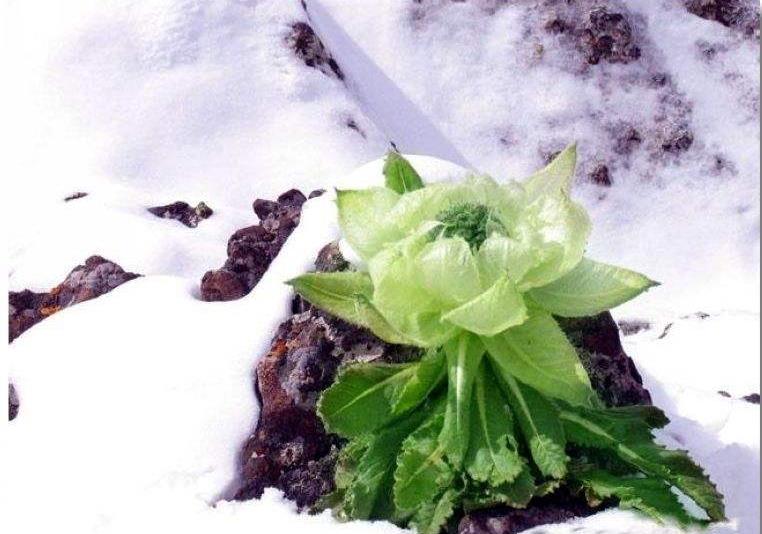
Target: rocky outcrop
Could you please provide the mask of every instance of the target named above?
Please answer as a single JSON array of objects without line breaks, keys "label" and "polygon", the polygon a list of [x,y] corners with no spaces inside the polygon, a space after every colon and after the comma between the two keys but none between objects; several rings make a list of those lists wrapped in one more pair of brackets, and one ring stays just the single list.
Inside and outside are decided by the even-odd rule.
[{"label": "rocky outcrop", "polygon": [[[46,293],[40,293],[27,290],[9,293],[8,319],[9,323],[9,343],[37,323],[64,308],[101,296],[122,284],[139,276],[138,274],[126,272],[118,265],[99,256],[92,256],[72,270],[62,283]],[[14,419],[19,411],[19,400],[13,385],[9,383],[9,420]]]},{"label": "rocky outcrop", "polygon": [[196,207],[191,207],[187,202],[178,201],[167,205],[148,208],[149,212],[158,217],[163,218],[177,220],[188,227],[195,228],[203,220],[208,218],[213,214],[213,210],[207,205],[203,201],[198,203]]},{"label": "rocky outcrop", "polygon": [[[299,223],[302,206],[307,199],[300,191],[294,189],[280,195],[276,201],[258,199],[253,202],[254,212],[260,220],[259,224],[238,230],[229,239],[227,247],[228,258],[222,268],[205,273],[201,282],[201,298],[206,301],[226,301],[238,299],[249,293],[259,281],[288,238]],[[323,191],[316,191],[310,194],[310,198],[321,195]]]},{"label": "rocky outcrop", "polygon": [[138,274],[126,272],[118,265],[99,256],[91,256],[82,264],[73,269],[62,283],[46,293],[39,293],[28,290],[17,292],[9,291],[9,343],[33,325],[60,310],[81,302],[95,298],[108,292],[122,284],[139,276]]},{"label": "rocky outcrop", "polygon": [[634,362],[624,351],[620,340],[618,326],[609,312],[597,316],[573,319],[557,318],[562,328],[576,348],[587,371],[593,386],[602,400],[609,406],[622,406],[644,404],[651,404],[650,394],[643,386],[642,378],[636,368]]},{"label": "rocky outcrop", "polygon": [[[309,508],[334,488],[333,477],[335,461],[343,440],[326,432],[314,408],[320,393],[331,384],[340,365],[370,361],[399,362],[418,357],[418,349],[385,343],[366,330],[351,325],[313,308],[301,298],[295,297],[293,307],[294,315],[280,326],[266,355],[257,366],[255,388],[262,408],[254,432],[244,445],[241,461],[240,481],[235,499],[258,498],[266,487],[278,487],[301,508]],[[584,351],[583,362],[600,397],[612,406],[651,402],[633,363],[622,350],[617,326],[610,314],[605,313],[596,317],[563,322],[562,326],[575,344]],[[558,492],[545,498],[535,500],[527,510],[497,508],[471,513],[460,519],[459,533],[467,534],[508,534],[545,523],[563,521],[593,512],[583,500]],[[332,244],[320,251],[315,268],[324,271],[346,270],[347,265],[336,245]]]},{"label": "rocky outcrop", "polygon": [[759,3],[755,0],[685,0],[686,7],[689,12],[702,18],[718,22],[723,25],[738,31],[747,36],[759,38],[760,34],[760,20]]}]

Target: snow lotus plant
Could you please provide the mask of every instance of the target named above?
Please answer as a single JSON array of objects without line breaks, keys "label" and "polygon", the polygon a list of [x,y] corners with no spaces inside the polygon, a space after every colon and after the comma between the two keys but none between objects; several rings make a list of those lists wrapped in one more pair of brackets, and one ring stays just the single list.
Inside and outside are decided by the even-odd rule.
[{"label": "snow lotus plant", "polygon": [[[367,363],[347,366],[320,399],[318,409],[327,429],[347,439],[335,475],[336,490],[326,502],[342,518],[387,519],[426,533],[438,533],[458,508],[469,510],[500,504],[525,508],[532,498],[556,491],[562,485],[596,503],[613,499],[621,506],[640,510],[660,521],[674,521],[686,525],[724,519],[722,496],[685,452],[668,450],[653,441],[653,431],[669,422],[657,407],[606,408],[598,399],[575,350],[554,318],[592,316],[627,301],[655,284],[643,275],[583,257],[591,224],[586,212],[568,196],[577,158],[573,145],[562,152],[544,169],[521,183],[499,184],[486,176],[472,176],[461,182],[425,184],[409,163],[395,152],[388,156],[384,170],[387,186],[336,192],[342,235],[363,261],[356,270],[333,273],[307,273],[290,282],[297,291],[314,305],[349,322],[366,327],[387,342],[421,347],[423,356],[416,362],[396,364]],[[678,490],[706,512],[704,519],[688,514],[673,490]]]}]

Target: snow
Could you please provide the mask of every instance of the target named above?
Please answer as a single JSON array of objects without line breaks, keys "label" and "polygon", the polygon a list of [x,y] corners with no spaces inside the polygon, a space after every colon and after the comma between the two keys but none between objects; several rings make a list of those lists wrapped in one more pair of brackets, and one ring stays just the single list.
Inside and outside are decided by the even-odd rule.
[{"label": "snow", "polygon": [[[373,63],[356,68],[361,77],[372,69],[391,81],[410,104],[445,136],[472,166],[501,179],[522,178],[543,164],[543,156],[577,139],[582,163],[578,188],[595,222],[591,253],[601,259],[626,264],[662,282],[661,297],[649,294],[628,308],[633,314],[669,303],[668,312],[688,314],[700,308],[759,310],[759,50],[756,43],[736,37],[719,25],[686,15],[679,0],[611,2],[614,7],[632,13],[642,50],[642,60],[625,65],[600,63],[594,71],[583,69],[575,48],[543,30],[545,19],[531,2],[504,3],[488,0],[466,2],[378,0],[356,10],[353,0],[308,0],[307,10],[319,34],[348,56],[347,75],[351,77],[357,56]],[[666,157],[657,147],[667,133],[685,123],[695,135],[693,149],[679,158]],[[635,127],[645,140],[631,155],[617,154],[614,140],[629,126]],[[608,164],[615,185],[609,190],[584,182],[584,177],[599,163]],[[375,109],[386,109],[387,92],[368,95],[365,87],[358,88],[359,97]],[[719,50],[712,62],[701,58],[698,43],[716,44]],[[706,272],[722,273],[722,281],[697,293],[694,288],[705,285]],[[734,170],[713,171],[713,156],[721,155]],[[672,81],[654,89],[652,77],[666,71]],[[398,144],[403,150],[418,153],[418,143]],[[669,257],[654,257],[653,251],[670,251]],[[403,132],[392,131],[391,139],[402,138]],[[334,35],[336,25],[344,34]]]},{"label": "snow", "polygon": [[[532,3],[379,0],[358,6],[349,0],[307,0],[307,13],[293,0],[188,0],[29,2],[6,3],[3,57],[9,77],[2,100],[9,133],[3,166],[8,198],[10,289],[49,289],[90,254],[100,254],[143,276],[100,298],[66,309],[33,327],[9,346],[7,360],[21,399],[21,413],[5,430],[4,506],[0,519],[13,532],[242,532],[273,525],[287,532],[399,532],[387,523],[338,524],[327,515],[301,516],[274,490],[259,501],[226,503],[240,448],[257,418],[251,373],[288,308],[289,292],[282,282],[309,267],[319,247],[337,235],[331,187],[359,187],[379,182],[382,155],[391,140],[404,152],[428,154],[505,179],[522,177],[542,164],[543,156],[576,138],[582,163],[575,193],[594,217],[590,256],[637,269],[663,284],[615,313],[618,319],[649,320],[652,328],[624,340],[656,401],[673,420],[661,439],[691,451],[727,495],[730,524],[711,528],[711,534],[759,533],[759,406],[717,395],[723,389],[736,398],[759,390],[759,48],[720,26],[685,14],[676,0],[615,2],[631,13],[643,45],[643,61],[581,70],[574,51],[544,31]],[[226,240],[234,230],[257,222],[250,206],[255,197],[272,198],[295,185],[305,191],[326,187],[328,195],[308,202],[301,224],[256,289],[242,301],[204,304],[197,299],[200,275],[224,262]],[[309,21],[344,70],[347,84],[300,63],[284,43],[294,21]],[[674,531],[621,511],[611,511],[565,525],[543,527],[534,531],[668,534]],[[216,212],[194,229],[149,215],[144,208],[176,200],[206,201]],[[678,157],[657,156],[653,149],[664,129],[685,123],[696,137],[690,150]],[[618,120],[637,126],[648,140],[629,157],[616,155],[611,141],[621,130]],[[461,176],[460,166],[427,156],[412,159],[427,180]],[[615,185],[604,189],[584,179],[600,161],[610,165]],[[671,81],[660,90],[646,83],[655,72],[667,72]],[[64,204],[63,196],[85,190],[89,196]],[[699,52],[708,43],[718,50],[710,61]],[[713,168],[716,154],[726,161],[722,170]],[[363,134],[345,126],[352,118]]]}]

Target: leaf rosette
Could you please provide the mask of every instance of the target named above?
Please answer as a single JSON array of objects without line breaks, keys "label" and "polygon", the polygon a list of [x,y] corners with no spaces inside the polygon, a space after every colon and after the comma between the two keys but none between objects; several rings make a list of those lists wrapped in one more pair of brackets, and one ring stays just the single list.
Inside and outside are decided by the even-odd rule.
[{"label": "leaf rosette", "polygon": [[[318,308],[366,328],[386,342],[420,347],[425,354],[419,361],[402,364],[361,364],[345,367],[319,400],[318,410],[328,430],[350,440],[337,469],[336,492],[329,501],[340,518],[383,518],[435,534],[459,507],[466,510],[498,504],[519,507],[564,485],[582,490],[594,504],[611,497],[660,521],[671,520],[685,525],[703,522],[687,514],[670,492],[676,487],[706,511],[710,520],[724,519],[722,498],[700,468],[684,452],[667,450],[653,442],[652,429],[667,424],[658,408],[623,410],[605,408],[596,396],[579,356],[554,317],[588,317],[622,304],[656,284],[637,272],[594,261],[584,256],[591,225],[587,212],[569,196],[577,158],[574,145],[561,152],[548,166],[522,182],[499,183],[489,177],[473,175],[459,182],[425,184],[407,160],[392,152],[384,166],[385,187],[337,191],[338,216],[344,239],[362,261],[348,272],[306,273],[290,282],[296,291]],[[606,470],[616,460],[616,474]]]}]

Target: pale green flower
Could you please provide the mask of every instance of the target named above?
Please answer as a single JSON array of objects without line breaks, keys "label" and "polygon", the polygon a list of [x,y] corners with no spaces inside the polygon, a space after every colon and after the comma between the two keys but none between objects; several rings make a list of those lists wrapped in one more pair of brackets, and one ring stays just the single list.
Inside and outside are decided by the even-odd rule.
[{"label": "pale green flower", "polygon": [[460,182],[424,184],[413,168],[400,156],[390,155],[386,167],[387,187],[337,191],[337,203],[342,234],[363,262],[366,270],[343,273],[310,273],[291,281],[297,291],[314,304],[348,321],[367,327],[384,340],[428,348],[439,347],[462,335],[474,335],[493,353],[503,353],[515,376],[543,391],[556,390],[569,401],[585,403],[590,396],[589,380],[573,349],[551,316],[590,316],[629,300],[654,284],[638,273],[583,259],[591,224],[585,210],[568,196],[577,156],[574,145],[561,152],[547,167],[524,181],[501,184],[486,176],[471,176]]},{"label": "pale green flower", "polygon": [[[432,184],[402,195],[384,186],[362,190],[339,191],[337,200],[343,236],[367,265],[373,288],[371,302],[391,326],[421,346],[439,346],[463,329],[485,336],[493,336],[526,320],[528,313],[523,294],[532,288],[544,286],[568,273],[582,258],[590,227],[589,219],[583,209],[569,198],[565,182],[572,175],[553,175],[546,170],[524,185],[514,182],[499,184],[487,176],[472,176],[461,182]],[[551,169],[565,165],[573,171],[574,149],[569,149],[552,164]]]}]

